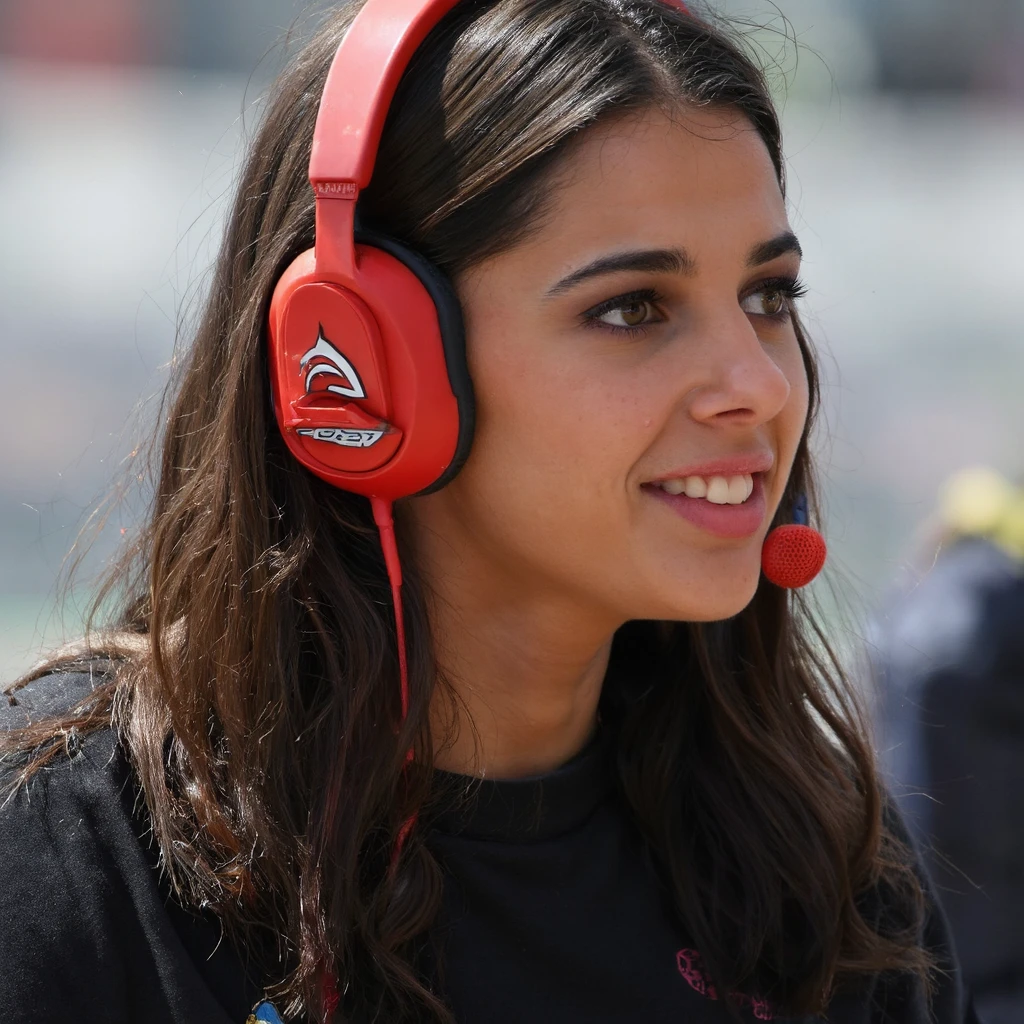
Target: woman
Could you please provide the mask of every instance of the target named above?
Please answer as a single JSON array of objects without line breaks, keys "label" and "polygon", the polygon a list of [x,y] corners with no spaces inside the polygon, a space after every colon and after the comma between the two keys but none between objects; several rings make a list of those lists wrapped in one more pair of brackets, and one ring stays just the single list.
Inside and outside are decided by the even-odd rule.
[{"label": "woman", "polygon": [[[372,445],[410,424],[358,405],[368,387],[320,323],[315,345],[277,360],[293,314],[272,294],[304,249],[341,245],[306,181],[315,121],[331,61],[356,12],[339,9],[279,80],[243,173],[208,304],[167,413],[154,511],[129,560],[110,577],[123,609],[79,654],[62,654],[12,692],[7,749],[13,784],[2,827],[3,1000],[13,1019],[240,1021],[264,998],[286,1019],[350,1021],[717,1021],[826,1015],[834,1022],[964,1020],[966,1013],[945,925],[879,791],[869,746],[847,690],[801,603],[760,576],[762,542],[813,486],[808,441],[816,395],[813,356],[797,320],[799,246],[786,221],[779,125],[760,72],[719,28],[659,0],[504,0],[456,5],[416,49],[390,104],[371,181],[359,197],[360,224],[411,246],[453,284],[462,313],[477,418],[470,448],[452,461],[440,487],[396,503],[405,634],[394,618],[388,579],[398,584],[385,505],[329,484],[303,442]],[[301,427],[329,405],[353,430]],[[297,378],[306,390],[294,404],[282,392]],[[340,60],[355,89],[365,68]],[[464,392],[460,435],[472,418]]]}]

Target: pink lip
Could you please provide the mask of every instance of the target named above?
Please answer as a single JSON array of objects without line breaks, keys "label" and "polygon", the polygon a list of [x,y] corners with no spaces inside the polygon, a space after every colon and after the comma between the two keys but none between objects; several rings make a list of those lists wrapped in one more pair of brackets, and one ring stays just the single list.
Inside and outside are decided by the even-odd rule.
[{"label": "pink lip", "polygon": [[669,505],[675,512],[695,525],[714,535],[724,538],[738,539],[751,536],[759,530],[765,518],[766,506],[762,476],[759,471],[730,468],[726,470],[701,468],[672,476],[695,475],[740,475],[753,472],[753,490],[749,498],[740,505],[718,505],[701,498],[690,498],[684,494],[672,495],[655,485],[644,485],[644,491]]},{"label": "pink lip", "polygon": [[690,465],[661,475],[648,483],[658,483],[670,479],[680,479],[689,476],[701,476],[706,479],[715,476],[728,477],[738,475],[752,475],[769,471],[774,465],[774,455],[770,450],[726,457],[703,463]]}]

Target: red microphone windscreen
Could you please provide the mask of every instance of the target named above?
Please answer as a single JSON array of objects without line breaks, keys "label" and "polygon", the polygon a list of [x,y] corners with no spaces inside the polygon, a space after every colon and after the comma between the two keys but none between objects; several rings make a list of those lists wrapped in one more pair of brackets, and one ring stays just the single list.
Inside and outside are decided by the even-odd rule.
[{"label": "red microphone windscreen", "polygon": [[790,524],[778,527],[769,533],[762,548],[762,569],[766,578],[777,586],[788,589],[798,588],[807,585],[818,575],[825,563],[827,551],[824,539],[818,531],[806,525]]}]

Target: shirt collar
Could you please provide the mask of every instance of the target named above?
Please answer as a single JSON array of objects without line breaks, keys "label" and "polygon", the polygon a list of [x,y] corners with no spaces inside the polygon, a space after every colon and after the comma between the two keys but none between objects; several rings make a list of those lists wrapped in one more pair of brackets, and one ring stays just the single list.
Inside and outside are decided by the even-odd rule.
[{"label": "shirt collar", "polygon": [[490,839],[518,842],[550,839],[576,828],[588,819],[611,789],[610,746],[607,736],[600,730],[581,752],[564,765],[547,774],[515,780],[493,780],[434,770],[434,788],[441,810],[432,822],[434,828],[443,833],[469,838]]}]

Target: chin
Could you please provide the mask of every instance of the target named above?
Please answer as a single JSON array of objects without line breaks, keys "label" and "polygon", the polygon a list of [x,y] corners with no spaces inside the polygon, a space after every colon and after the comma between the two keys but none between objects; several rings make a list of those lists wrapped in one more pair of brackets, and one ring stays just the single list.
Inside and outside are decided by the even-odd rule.
[{"label": "chin", "polygon": [[703,606],[694,613],[684,614],[676,617],[682,621],[699,622],[715,622],[730,619],[741,613],[750,603],[754,595],[753,591],[743,599],[732,602],[723,602],[715,606],[708,605]]},{"label": "chin", "polygon": [[678,580],[666,581],[659,589],[666,599],[664,613],[649,617],[675,621],[706,622],[720,621],[736,616],[748,606],[756,593],[760,580],[760,562],[755,568],[727,576],[723,574],[706,579],[704,583],[689,584],[681,590]]},{"label": "chin", "polygon": [[745,600],[729,604],[724,603],[717,608],[703,607],[695,614],[688,614],[677,617],[680,621],[697,622],[715,622],[730,619],[741,613],[749,604],[753,597],[753,592]]}]

